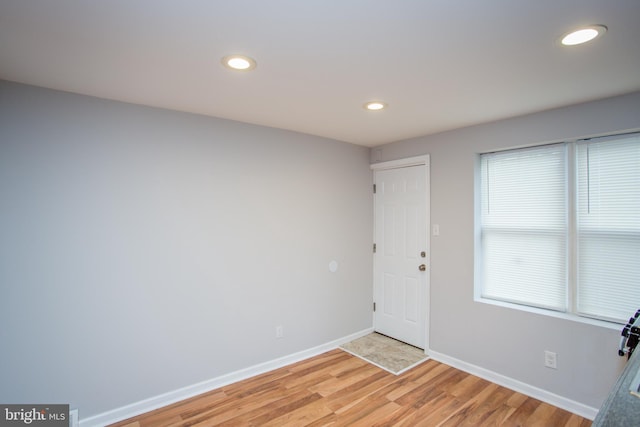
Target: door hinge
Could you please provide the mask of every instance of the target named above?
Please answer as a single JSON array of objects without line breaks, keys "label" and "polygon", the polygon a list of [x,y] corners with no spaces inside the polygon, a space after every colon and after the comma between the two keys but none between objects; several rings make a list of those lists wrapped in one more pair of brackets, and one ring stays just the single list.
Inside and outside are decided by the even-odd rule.
[{"label": "door hinge", "polygon": [[376,253],[377,249],[377,246],[375,242],[373,245],[373,253]]},{"label": "door hinge", "polygon": [[375,313],[376,309],[376,304],[374,301],[373,306],[373,310]]},{"label": "door hinge", "polygon": [[376,194],[377,189],[376,184],[373,184],[373,193]]}]

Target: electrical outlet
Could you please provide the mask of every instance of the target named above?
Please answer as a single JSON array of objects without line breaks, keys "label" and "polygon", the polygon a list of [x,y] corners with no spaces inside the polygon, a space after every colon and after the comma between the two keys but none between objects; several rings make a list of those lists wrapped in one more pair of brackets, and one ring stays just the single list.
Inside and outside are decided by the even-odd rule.
[{"label": "electrical outlet", "polygon": [[283,328],[282,326],[277,326],[276,329],[276,338],[282,338],[284,337]]},{"label": "electrical outlet", "polygon": [[553,369],[557,369],[557,354],[554,352],[549,351],[545,351],[544,354],[544,360],[545,366]]}]

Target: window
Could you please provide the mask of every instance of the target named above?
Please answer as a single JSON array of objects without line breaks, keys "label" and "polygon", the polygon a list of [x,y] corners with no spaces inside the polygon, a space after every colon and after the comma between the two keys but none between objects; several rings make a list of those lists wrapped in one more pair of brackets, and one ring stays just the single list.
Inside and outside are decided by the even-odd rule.
[{"label": "window", "polygon": [[480,271],[478,285],[480,295],[485,298],[624,323],[639,308],[640,300],[640,134],[635,134],[484,154],[480,158],[480,252],[478,256]]},{"label": "window", "polygon": [[624,321],[640,307],[640,135],[634,137],[618,138],[613,140],[580,142],[577,146],[577,302],[577,312],[586,315]]}]

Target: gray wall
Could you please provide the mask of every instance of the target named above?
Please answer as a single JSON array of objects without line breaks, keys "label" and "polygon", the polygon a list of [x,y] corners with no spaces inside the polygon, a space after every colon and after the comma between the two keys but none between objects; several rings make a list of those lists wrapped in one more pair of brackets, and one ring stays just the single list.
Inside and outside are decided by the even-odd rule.
[{"label": "gray wall", "polygon": [[[371,327],[372,275],[372,200],[368,149],[331,140],[291,132],[0,82],[0,403],[71,403],[83,418],[312,347]],[[332,259],[339,261],[339,271],[332,275],[327,266]],[[275,339],[275,326],[283,325],[285,338]]]},{"label": "gray wall", "polygon": [[[616,353],[621,327],[608,328],[511,309],[474,301],[474,184],[477,153],[512,147],[559,141],[611,132],[640,128],[640,91],[633,94],[520,117],[390,144],[372,150],[372,162],[391,160],[429,153],[431,157],[431,222],[440,225],[440,236],[432,237],[430,346],[433,350],[593,407],[598,408],[613,384],[624,361]],[[543,350],[556,351],[558,356],[558,370],[543,367]]]}]

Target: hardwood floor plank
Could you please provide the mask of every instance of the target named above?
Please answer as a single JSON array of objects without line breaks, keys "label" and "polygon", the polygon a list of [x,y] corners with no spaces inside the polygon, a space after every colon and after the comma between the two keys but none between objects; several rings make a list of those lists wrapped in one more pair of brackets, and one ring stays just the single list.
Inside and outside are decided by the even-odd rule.
[{"label": "hardwood floor plank", "polygon": [[541,402],[533,413],[527,419],[526,425],[534,427],[545,427],[549,425],[550,420],[557,408],[553,407],[553,406],[543,402]]},{"label": "hardwood floor plank", "polygon": [[327,395],[327,406],[335,411],[348,406],[364,398],[372,395],[372,393],[384,386],[389,380],[389,376],[390,374],[384,371],[379,371],[371,376],[337,390]]},{"label": "hardwood floor plank", "polygon": [[328,372],[335,371],[336,367],[344,366],[339,364],[343,361],[345,365],[352,366],[362,366],[365,362],[343,351],[342,354],[336,354],[325,360],[319,361],[316,363],[305,366],[301,369],[297,370],[293,368],[289,371],[302,376],[322,372],[325,370]]},{"label": "hardwood floor plank", "polygon": [[379,419],[374,421],[371,425],[371,427],[386,427],[395,425],[401,422],[416,412],[415,408],[407,406],[401,406],[399,409],[388,415]]},{"label": "hardwood floor plank", "polygon": [[527,397],[520,406],[516,408],[516,409],[506,421],[505,419],[505,425],[511,425],[516,426],[525,425],[527,420],[530,416],[537,408],[541,402],[533,398]]},{"label": "hardwood floor plank", "polygon": [[513,393],[510,390],[508,391],[511,392],[511,396],[508,398],[506,404],[514,408],[519,408],[529,397],[523,394],[517,393]]},{"label": "hardwood floor plank", "polygon": [[429,382],[418,385],[408,393],[395,400],[402,405],[408,405],[421,406],[423,401],[430,398],[427,396],[437,390],[442,390],[442,383],[446,387],[448,384],[453,385],[457,381],[464,377],[464,373],[448,366],[446,370],[432,378]]},{"label": "hardwood floor plank", "polygon": [[549,425],[561,425],[566,426],[570,419],[573,414],[555,407],[553,414],[549,417],[548,421]]},{"label": "hardwood floor plank", "polygon": [[421,417],[415,425],[418,427],[440,426],[457,413],[463,405],[465,403],[452,396],[446,395],[443,399],[444,404],[436,411],[429,413],[426,417]]},{"label": "hardwood floor plank", "polygon": [[452,426],[456,425],[474,427],[480,424],[492,415],[495,405],[484,404],[491,396],[498,386],[482,379],[477,379],[480,380],[466,385],[467,387],[459,389],[455,389],[451,392],[459,400],[465,401],[465,404],[461,407],[459,411],[446,421],[443,425]]},{"label": "hardwood floor plank", "polygon": [[499,405],[492,409],[492,413],[477,426],[480,427],[486,427],[501,426],[505,425],[505,420],[507,420],[516,409],[506,405]]},{"label": "hardwood floor plank", "polygon": [[278,398],[269,403],[265,402],[261,405],[261,400],[256,399],[258,405],[252,408],[248,407],[243,410],[236,411],[233,416],[228,418],[224,423],[225,426],[246,426],[251,424],[252,420],[259,419],[268,419],[279,416],[292,407],[282,409],[293,402],[298,402],[312,394],[307,390],[302,389],[295,392],[291,391],[286,393],[282,391]]},{"label": "hardwood floor plank", "polygon": [[384,405],[377,407],[375,410],[363,417],[359,417],[348,424],[349,426],[358,427],[370,427],[375,424],[378,420],[392,415],[403,408],[397,404],[393,402],[389,402]]},{"label": "hardwood floor plank", "polygon": [[[239,418],[244,419],[250,417],[262,415],[268,412],[275,411],[282,411],[281,407],[286,406],[305,398],[312,394],[309,390],[303,388],[291,390],[287,393],[283,387],[274,386],[270,387],[255,387],[251,389],[256,392],[252,394],[236,393],[224,402],[222,402],[206,412],[184,412],[183,417],[187,423],[197,423],[207,419],[214,420],[219,423],[236,422],[232,420]],[[282,378],[277,381],[281,382]]]},{"label": "hardwood floor plank", "polygon": [[455,397],[435,388],[429,391],[429,398],[425,398],[418,404],[406,405],[415,409],[414,411],[394,425],[404,427],[410,427],[416,425],[436,425],[435,417],[441,421],[451,415],[453,410],[459,406]]},{"label": "hardwood floor plank", "polygon": [[[463,394],[455,395],[459,400],[464,400],[465,404],[460,409],[460,410],[446,421],[442,426],[462,426],[475,427],[483,423],[486,419],[490,417],[495,409],[495,405],[491,405],[485,403],[494,392],[498,386],[483,380],[481,380],[473,384],[472,388],[467,388]],[[479,385],[483,387],[478,388]]]},{"label": "hardwood floor plank", "polygon": [[324,353],[322,358],[313,357],[311,358],[299,361],[287,366],[287,370],[293,373],[298,373],[306,369],[312,368],[320,364],[324,364],[333,361],[334,363],[343,360],[352,360],[357,358],[350,357],[351,355],[339,349],[335,349]]},{"label": "hardwood floor plank", "polygon": [[[494,383],[495,387],[491,393],[486,399],[485,404],[496,407],[503,405],[514,408],[508,404],[510,397],[516,393],[502,386],[495,384]],[[520,402],[516,407],[520,405]]]},{"label": "hardwood floor plank", "polygon": [[407,381],[416,383],[421,384],[428,381],[428,378],[430,378],[435,374],[432,374],[433,370],[438,371],[438,369],[445,369],[450,367],[436,361],[429,359],[415,367],[410,370],[403,373],[401,377]]},{"label": "hardwood floor plank", "polygon": [[398,409],[400,406],[395,403],[382,398],[376,399],[366,398],[359,401],[356,405],[350,406],[347,410],[340,409],[334,412],[338,415],[340,424],[346,425],[350,426],[357,423],[362,424],[364,419],[370,426],[373,422],[372,419],[376,420],[377,416],[372,418],[372,414],[380,414],[385,413],[389,415],[390,411]]},{"label": "hardwood floor plank", "polygon": [[325,406],[324,402],[317,400],[302,406],[296,409],[283,414],[280,416],[269,421],[270,422],[263,423],[259,420],[255,419],[251,421],[250,425],[269,427],[292,426],[305,426],[317,420],[333,414],[331,410]]},{"label": "hardwood floor plank", "polygon": [[230,397],[238,396],[239,397],[255,393],[264,387],[273,388],[275,383],[283,378],[286,378],[289,373],[287,370],[277,370],[269,372],[223,387],[224,392]]},{"label": "hardwood floor plank", "polygon": [[497,385],[483,379],[469,375],[469,378],[476,378],[476,381],[469,381],[466,379],[460,382],[465,384],[465,387],[461,387],[454,389],[451,393],[459,398],[478,399],[480,395],[484,401],[497,389]]},{"label": "hardwood floor plank", "polygon": [[430,359],[397,377],[342,350],[336,349],[315,357],[223,387],[166,407],[112,425],[112,427],[192,427],[299,426],[322,427],[360,426],[433,427],[521,426],[586,427],[592,425],[589,420]]},{"label": "hardwood floor plank", "polygon": [[503,400],[498,400],[497,397],[501,395],[500,390],[502,387],[492,384],[487,388],[494,388],[494,391],[489,394],[485,400],[478,401],[478,405],[460,425],[465,426],[498,425],[502,424],[515,410],[515,409],[503,404]]},{"label": "hardwood floor plank", "polygon": [[303,377],[299,377],[296,375],[292,375],[283,382],[283,387],[289,390],[306,389],[318,392],[321,388],[314,389],[321,384],[323,384],[326,382],[331,383],[335,381],[335,377],[328,373],[325,373],[321,375],[308,375]]},{"label": "hardwood floor plank", "polygon": [[326,397],[337,393],[344,389],[353,390],[353,385],[363,382],[367,383],[371,381],[373,371],[362,375],[362,373],[340,378],[334,377],[309,387],[309,389]]},{"label": "hardwood floor plank", "polygon": [[203,410],[214,407],[228,397],[222,390],[216,390],[215,391],[203,394],[166,407],[141,416],[140,419],[140,424],[146,427],[166,427],[173,424],[182,422],[183,418],[180,415],[195,410]]},{"label": "hardwood floor plank", "polygon": [[306,425],[305,427],[325,427],[338,426],[337,419],[337,417],[334,412],[322,418],[316,420]]},{"label": "hardwood floor plank", "polygon": [[290,402],[274,410],[260,416],[250,419],[250,425],[263,426],[278,418],[285,417],[297,410],[311,404],[312,403],[322,399],[322,396],[316,393],[313,393],[296,400]]}]

